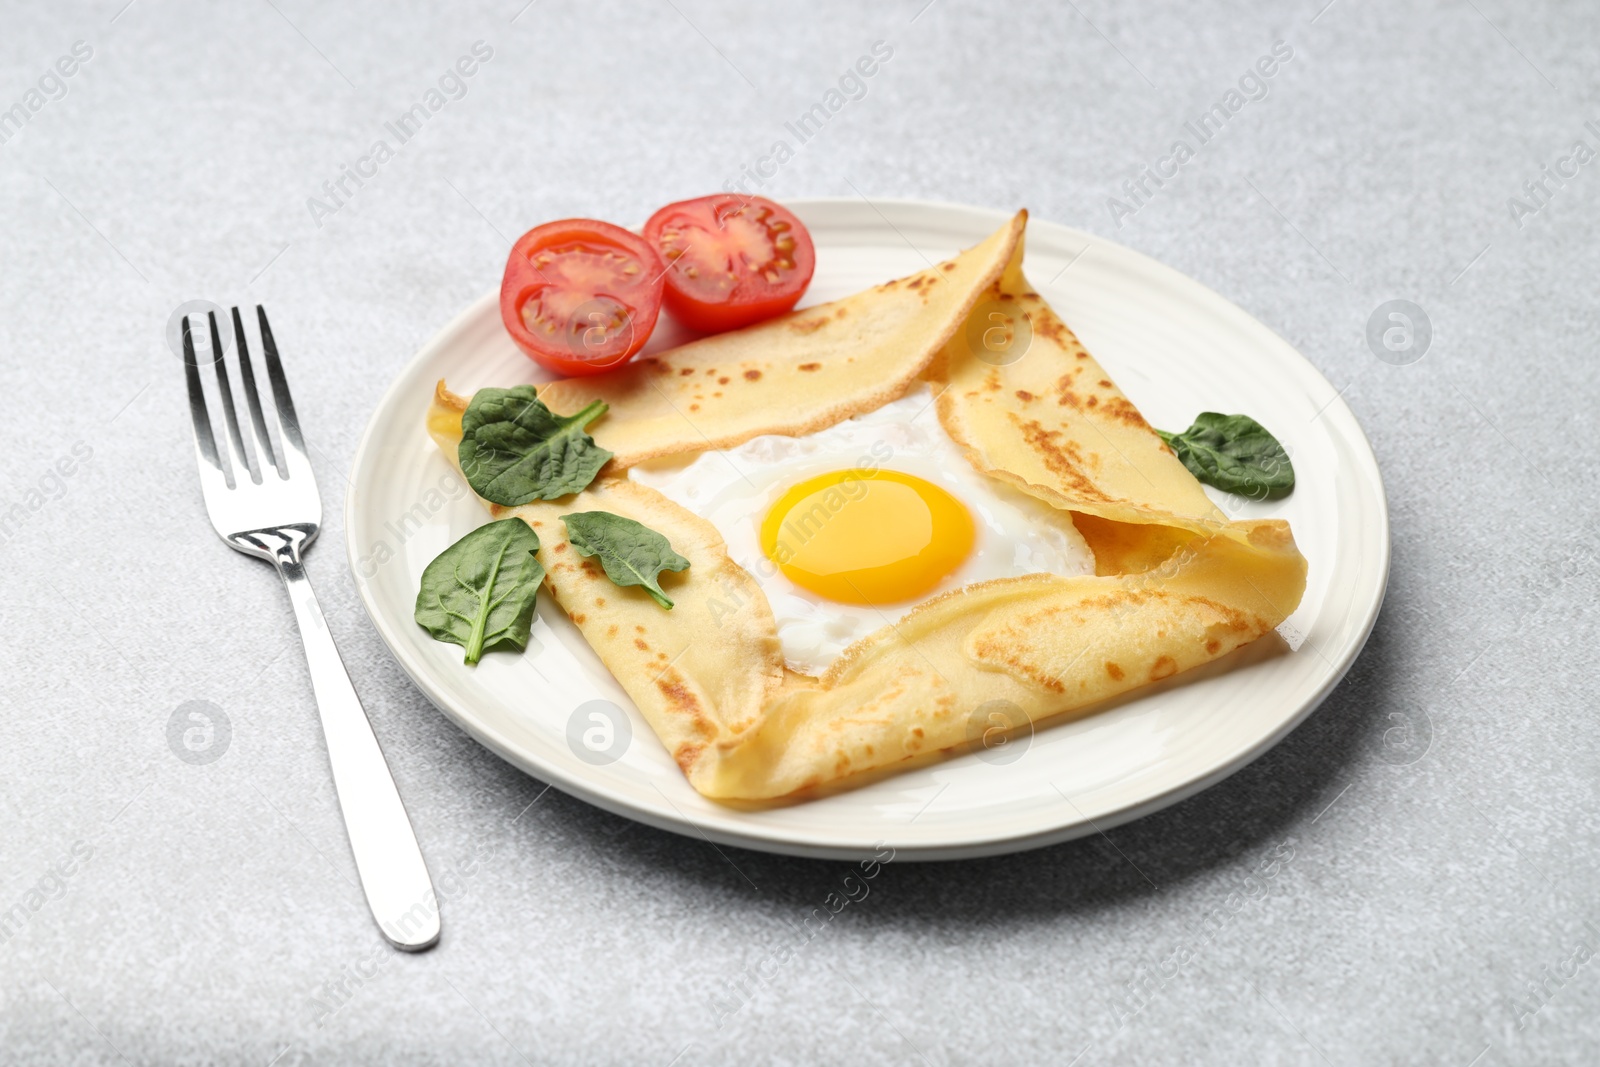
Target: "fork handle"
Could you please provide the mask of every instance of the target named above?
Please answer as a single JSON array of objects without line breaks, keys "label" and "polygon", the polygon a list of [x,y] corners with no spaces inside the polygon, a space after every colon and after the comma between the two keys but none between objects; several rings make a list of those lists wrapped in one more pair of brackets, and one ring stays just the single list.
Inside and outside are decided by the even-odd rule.
[{"label": "fork handle", "polygon": [[440,931],[438,902],[412,826],[367,715],[352,684],[302,564],[301,549],[313,531],[290,526],[281,530],[256,532],[250,536],[269,550],[287,589],[297,619],[323,727],[338,797],[367,903],[385,938],[402,951],[421,951],[437,943]]}]

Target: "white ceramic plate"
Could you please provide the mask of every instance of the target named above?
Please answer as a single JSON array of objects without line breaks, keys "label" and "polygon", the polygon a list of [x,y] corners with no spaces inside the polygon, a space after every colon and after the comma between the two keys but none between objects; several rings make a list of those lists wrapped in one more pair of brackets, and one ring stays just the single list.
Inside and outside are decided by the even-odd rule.
[{"label": "white ceramic plate", "polygon": [[[1279,632],[1201,669],[1143,688],[1085,719],[1041,728],[1002,766],[970,754],[914,768],[812,801],[754,812],[721,806],[698,795],[564,614],[543,597],[527,653],[496,652],[467,669],[458,646],[434,642],[411,618],[420,574],[438,553],[487,517],[430,440],[422,423],[435,381],[445,377],[458,392],[539,380],[542,373],[516,349],[501,327],[496,294],[489,294],[461,314],[411,360],[374,412],[355,457],[346,512],[347,549],[366,609],[398,662],[441,710],[491,750],[530,773],[603,808],[678,833],[775,852],[844,859],[872,855],[881,841],[905,859],[943,859],[1003,853],[1066,840],[1156,811],[1221,780],[1278,742],[1325,698],[1359,653],[1376,618],[1385,589],[1390,551],[1386,503],[1374,457],[1356,421],[1333,387],[1285,341],[1218,294],[1145,256],[1086,233],[1034,220],[1027,231],[1027,274],[1154,426],[1182,430],[1199,410],[1248,413],[1269,427],[1292,453],[1298,488],[1283,501],[1259,504],[1216,499],[1236,515],[1287,518],[1311,567],[1304,601]],[[806,303],[824,302],[921,269],[983,239],[1007,217],[999,212],[929,202],[789,201],[815,237],[819,264]],[[594,766],[567,739],[576,708],[598,698],[625,708],[632,737],[620,759]]]}]

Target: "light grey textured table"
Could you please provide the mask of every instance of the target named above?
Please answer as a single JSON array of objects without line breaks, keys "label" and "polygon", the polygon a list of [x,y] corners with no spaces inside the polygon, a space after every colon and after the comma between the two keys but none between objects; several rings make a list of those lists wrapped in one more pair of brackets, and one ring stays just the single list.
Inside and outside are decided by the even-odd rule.
[{"label": "light grey textured table", "polygon": [[[1594,593],[1597,210],[1597,8],[1485,1],[1118,5],[1089,0],[1000,17],[967,0],[763,12],[692,0],[573,10],[555,4],[175,4],[8,4],[0,25],[0,108],[24,107],[21,133],[0,114],[0,381],[5,387],[0,803],[0,1061],[8,1063],[1075,1063],[1538,1064],[1600,1061],[1600,951]],[[992,861],[886,868],[865,899],[791,957],[796,924],[834,889],[844,867],[716,848],[602,814],[511,769],[444,720],[401,674],[363,616],[342,552],[342,477],[369,411],[397,368],[458,309],[496,282],[508,239],[540,220],[585,213],[636,223],[663,201],[721,188],[783,139],[796,153],[759,187],[765,194],[930,198],[1033,211],[1137,247],[1216,288],[1291,340],[1332,380],[1366,426],[1387,480],[1395,532],[1389,600],[1365,653],[1325,706],[1272,753],[1208,793],[1101,838]],[[330,521],[309,565],[445,895],[443,943],[419,958],[384,948],[360,899],[286,599],[271,572],[221,545],[200,510],[178,363],[161,340],[171,310],[191,298],[267,303],[288,354]],[[1433,335],[1418,361],[1384,362],[1365,340],[1373,310],[1395,298],[1423,307]],[[213,763],[182,762],[167,741],[169,717],[191,699],[223,708],[232,731]],[[786,129],[878,41],[893,57],[802,146]],[[404,145],[387,129],[480,40],[494,53]],[[1282,40],[1293,56],[1243,92],[1222,131],[1203,144],[1187,129]],[[1162,187],[1123,191],[1182,137],[1196,151]],[[378,172],[337,202],[322,188],[349,167]],[[362,162],[379,138],[399,148],[378,167]]]}]

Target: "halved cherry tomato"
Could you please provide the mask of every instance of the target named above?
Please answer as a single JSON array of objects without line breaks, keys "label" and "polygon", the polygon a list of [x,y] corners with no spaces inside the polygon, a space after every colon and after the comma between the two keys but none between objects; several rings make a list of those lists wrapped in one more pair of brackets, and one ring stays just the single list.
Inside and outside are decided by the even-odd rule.
[{"label": "halved cherry tomato", "polygon": [[769,318],[791,309],[805,292],[815,268],[815,251],[810,235],[795,215],[771,200],[728,193],[674,203],[657,211],[647,222],[643,233],[667,264],[665,303],[676,319],[703,332],[719,332]]},{"label": "halved cherry tomato", "polygon": [[532,360],[561,375],[590,375],[620,365],[644,346],[654,328],[662,302],[664,265],[649,241],[620,227],[597,220],[571,219],[548,223],[532,229],[516,242],[508,259],[501,290],[502,319],[513,340]]}]

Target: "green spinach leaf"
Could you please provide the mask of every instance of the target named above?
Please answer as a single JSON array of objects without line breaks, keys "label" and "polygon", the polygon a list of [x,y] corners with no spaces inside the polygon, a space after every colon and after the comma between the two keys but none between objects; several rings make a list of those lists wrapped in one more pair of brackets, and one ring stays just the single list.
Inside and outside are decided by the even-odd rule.
[{"label": "green spinach leaf", "polygon": [[675,552],[664,536],[634,520],[603,511],[562,515],[570,542],[578,552],[587,557],[598,557],[609,579],[617,586],[641,586],[662,608],[671,609],[674,603],[661,589],[657,579],[662,570],[678,572],[689,567],[690,561]]},{"label": "green spinach leaf", "polygon": [[1157,431],[1184,464],[1199,480],[1220,489],[1256,500],[1274,499],[1288,494],[1294,487],[1294,472],[1288,455],[1274,436],[1254,420],[1246,416],[1204,412],[1198,415],[1190,429],[1178,434]]},{"label": "green spinach leaf", "polygon": [[474,394],[462,418],[463,435],[457,454],[466,479],[478,495],[499,505],[516,506],[535,500],[553,500],[585,489],[613,454],[597,445],[584,428],[607,410],[608,405],[597,400],[571,416],[556,416],[538,397],[534,386],[522,385],[507,389],[486,387]]},{"label": "green spinach leaf", "polygon": [[519,517],[492,522],[471,532],[441,553],[424,571],[414,613],[415,620],[437,640],[463,645],[466,663],[475,664],[484,652],[505,644],[522,650],[529,638],[537,593],[545,572],[535,555],[540,543],[536,533]]}]

